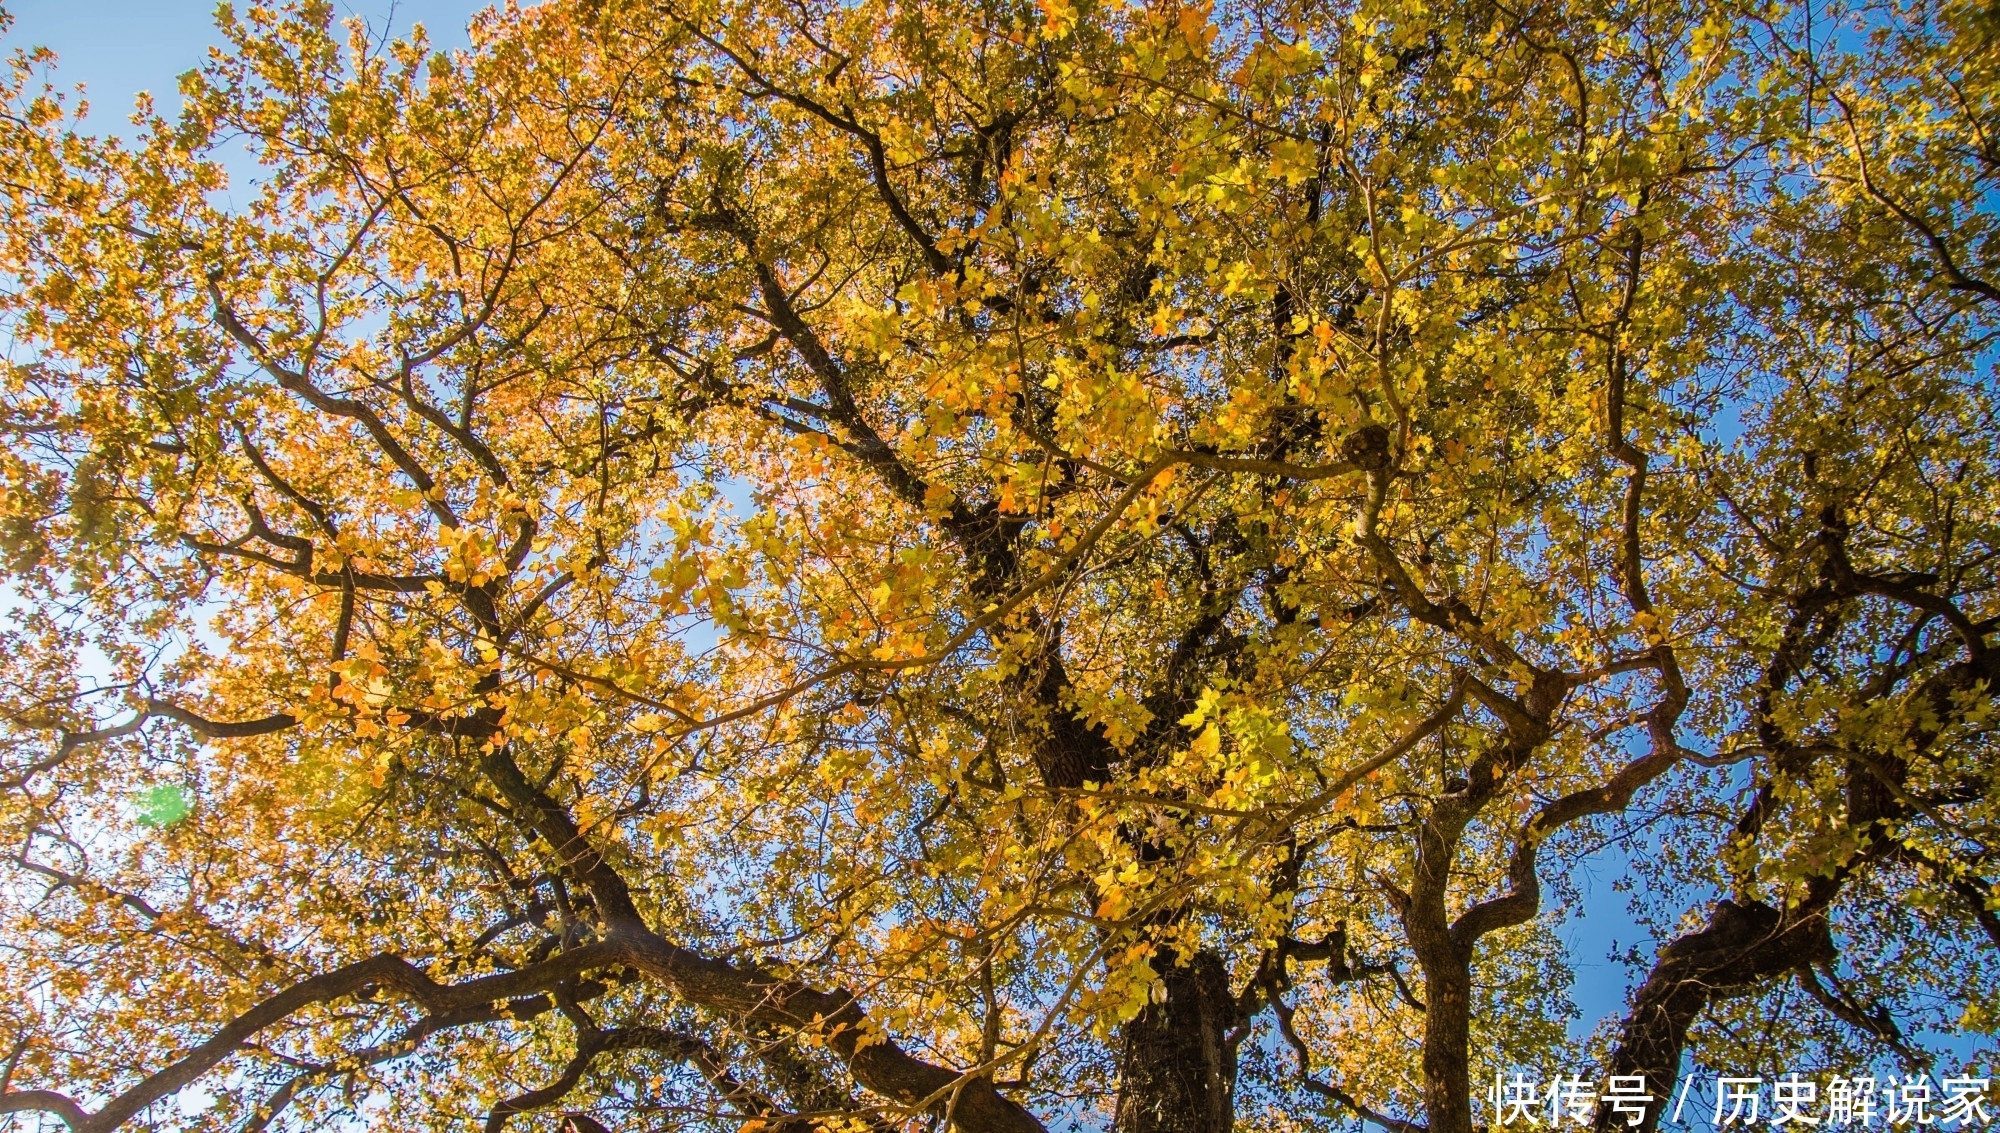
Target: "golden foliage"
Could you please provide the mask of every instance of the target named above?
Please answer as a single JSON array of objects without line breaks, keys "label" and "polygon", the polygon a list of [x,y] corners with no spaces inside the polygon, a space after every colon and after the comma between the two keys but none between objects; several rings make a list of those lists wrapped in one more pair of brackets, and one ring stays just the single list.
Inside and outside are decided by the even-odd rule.
[{"label": "golden foliage", "polygon": [[[1128,1130],[1292,1128],[1354,1117],[1466,1133],[1493,1071],[1564,1063],[1674,1075],[1681,1057],[1812,1060],[1994,1024],[1996,499],[2000,24],[1960,0],[1839,7],[1283,0],[1226,5],[564,0],[482,16],[467,52],[373,42],[316,1],[220,15],[228,46],[185,78],[178,120],[142,111],[130,146],[88,132],[42,54],[16,54],[0,121],[0,306],[8,325],[0,507],[13,619],[0,662],[4,1111],[51,1113],[83,1129],[318,1127],[345,1112],[396,1130],[531,1121],[772,1129],[1107,1124]],[[1642,1012],[1576,1039],[1557,924],[1580,911],[1586,869],[1616,870],[1661,947],[1634,951],[1650,995],[1707,980],[1660,1066]],[[1765,917],[1755,947],[1727,935],[1737,908]]]}]

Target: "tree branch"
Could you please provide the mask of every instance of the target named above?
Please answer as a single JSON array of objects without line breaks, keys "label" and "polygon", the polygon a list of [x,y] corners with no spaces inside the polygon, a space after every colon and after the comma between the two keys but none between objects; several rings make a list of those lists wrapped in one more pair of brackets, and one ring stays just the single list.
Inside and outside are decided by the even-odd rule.
[{"label": "tree branch", "polygon": [[0,1114],[32,1112],[54,1113],[75,1133],[88,1133],[89,1115],[73,1100],[58,1092],[46,1090],[0,1091]]}]

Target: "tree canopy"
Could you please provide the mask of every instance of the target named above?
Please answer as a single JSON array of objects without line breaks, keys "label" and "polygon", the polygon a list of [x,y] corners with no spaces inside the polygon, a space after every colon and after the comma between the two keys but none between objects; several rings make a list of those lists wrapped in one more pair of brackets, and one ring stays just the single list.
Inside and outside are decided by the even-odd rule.
[{"label": "tree canopy", "polygon": [[[142,102],[127,141],[94,132],[48,53],[16,50],[0,115],[1,543],[7,574],[0,708],[0,1108],[21,1130],[546,1129],[1283,1131],[1359,1121],[1397,1133],[1465,1133],[1488,1124],[1480,1083],[1520,1065],[1639,1075],[1663,1098],[1686,1069],[1989,1065],[2000,1014],[2000,821],[1994,719],[1999,670],[2000,15],[1976,0],[1774,4],[1720,0],[1150,0],[561,0],[485,14],[464,52],[376,39],[311,1],[232,12],[171,119]],[[1582,907],[1587,870],[1644,925],[1624,1015],[1578,1021],[1560,926]]]}]

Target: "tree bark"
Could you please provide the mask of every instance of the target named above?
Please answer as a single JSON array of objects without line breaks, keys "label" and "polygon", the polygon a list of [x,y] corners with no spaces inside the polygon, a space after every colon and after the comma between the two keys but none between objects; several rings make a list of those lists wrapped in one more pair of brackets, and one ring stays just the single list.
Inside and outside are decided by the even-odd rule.
[{"label": "tree bark", "polygon": [[[1607,1073],[1614,1075],[1644,1075],[1647,1089],[1654,1099],[1636,1133],[1653,1133],[1671,1103],[1690,1026],[1713,1001],[1748,992],[1768,980],[1814,963],[1832,961],[1835,952],[1822,906],[1783,912],[1757,900],[1717,902],[1704,929],[1683,936],[1664,947],[1649,977],[1638,991]],[[1599,1110],[1596,1123],[1598,1133],[1630,1130],[1625,1118],[1606,1109]]]},{"label": "tree bark", "polygon": [[1238,1019],[1236,1002],[1230,991],[1226,968],[1218,955],[1204,948],[1184,960],[1174,957],[1161,976],[1166,992],[1165,1001],[1151,1003],[1125,1027],[1120,1055],[1121,1082],[1114,1127],[1115,1133],[1228,1133],[1233,1124],[1233,1101],[1237,1069],[1234,1049],[1225,1038]]},{"label": "tree bark", "polygon": [[1471,1131],[1469,1036],[1471,991],[1470,963],[1425,966],[1425,1031],[1422,1052],[1425,1109],[1428,1128],[1434,1133],[1467,1133]]},{"label": "tree bark", "polygon": [[[1124,1027],[1118,1052],[1119,1090],[1114,1133],[1228,1133],[1232,1127],[1237,1058],[1225,1036],[1239,1018],[1223,958],[1205,948],[1185,957],[1166,947],[1159,954],[1164,1000],[1151,1003]],[[1044,786],[1071,789],[1110,780],[1118,754],[1098,729],[1065,706],[1070,695],[1068,678],[1058,650],[1050,647],[1040,658],[1032,675],[1019,680],[1016,693],[1037,736],[1032,754]],[[1157,914],[1155,924],[1172,924],[1184,914],[1182,909],[1166,909]],[[1143,844],[1139,849],[1143,857],[1162,852],[1157,845]],[[1145,835],[1132,831],[1129,836],[1143,843]]]},{"label": "tree bark", "polygon": [[1405,930],[1424,978],[1425,996],[1424,1034],[1421,1054],[1425,1119],[1430,1133],[1471,1133],[1469,1036],[1472,981],[1470,951],[1453,939],[1443,904],[1443,883],[1425,884],[1420,881],[1410,897],[1401,901]]}]

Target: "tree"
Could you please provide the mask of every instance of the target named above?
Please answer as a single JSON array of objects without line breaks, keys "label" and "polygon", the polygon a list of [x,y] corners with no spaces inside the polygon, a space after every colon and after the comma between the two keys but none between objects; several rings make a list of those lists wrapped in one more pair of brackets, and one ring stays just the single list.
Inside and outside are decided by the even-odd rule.
[{"label": "tree", "polygon": [[[1844,8],[1267,2],[1228,6],[556,1],[483,17],[467,53],[337,34],[328,4],[220,15],[227,44],[130,147],[87,134],[36,54],[17,55],[5,120],[6,546],[15,601],[5,663],[6,1059],[0,1109],[105,1133],[140,1122],[261,1132],[358,1112],[394,1128],[879,1128],[1217,1130],[1356,1118],[1402,1133],[1469,1133],[1480,1080],[1562,1058],[1671,1089],[1686,1060],[1834,1059],[1860,1041],[1922,1065],[1926,1030],[1990,1031],[1996,1017],[1995,596],[1996,31],[1990,12],[1946,1]],[[1660,939],[1622,1023],[1574,1043],[1556,920],[1581,899],[1570,872],[1611,847]]]}]

